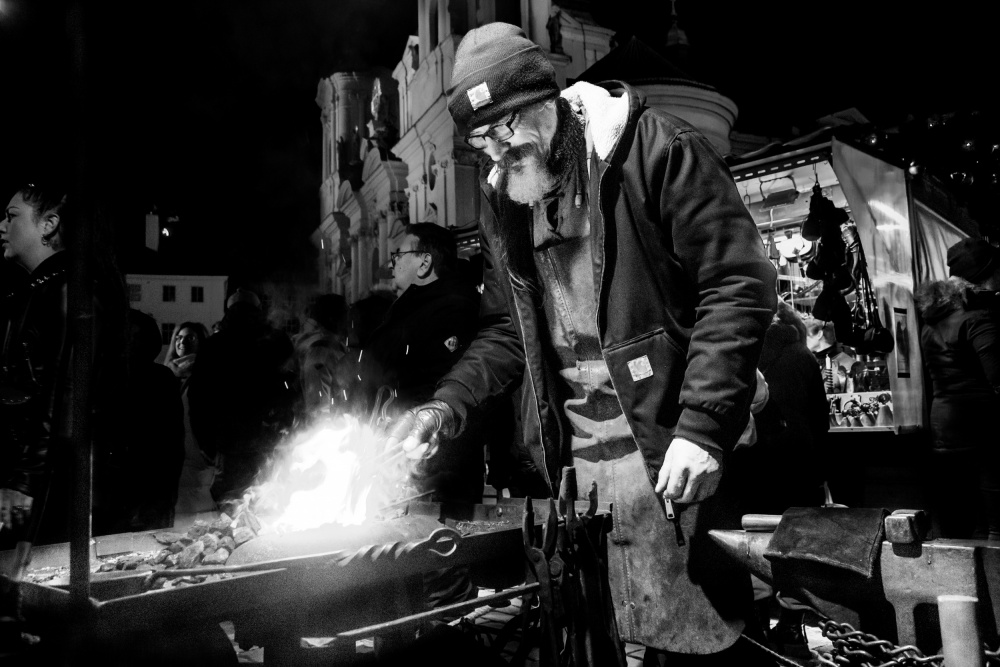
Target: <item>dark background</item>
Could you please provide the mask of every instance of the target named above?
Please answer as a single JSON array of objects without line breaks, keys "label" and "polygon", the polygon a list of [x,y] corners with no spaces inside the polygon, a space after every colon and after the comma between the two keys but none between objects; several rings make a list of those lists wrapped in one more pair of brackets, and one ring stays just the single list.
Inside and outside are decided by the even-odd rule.
[{"label": "dark background", "polygon": [[[0,0],[0,127],[0,196],[6,201],[16,183],[41,170],[71,166],[75,136],[87,136],[88,176],[105,195],[108,217],[116,222],[126,270],[135,247],[142,247],[142,218],[152,207],[181,219],[174,242],[192,271],[231,274],[235,282],[303,276],[314,264],[308,235],[318,225],[321,136],[319,109],[314,102],[318,80],[336,71],[381,66],[392,68],[399,61],[408,35],[416,33],[416,0],[199,0],[185,3],[148,0],[84,2],[85,102],[81,108],[74,93],[74,29],[67,30],[67,1]],[[681,0],[676,5],[691,45],[688,71],[732,97],[741,108],[736,130],[785,138],[809,130],[817,117],[855,106],[871,120],[886,127],[929,113],[991,107],[997,60],[994,13],[987,2],[950,2],[927,6],[901,1],[820,3],[777,0],[761,4]],[[625,35],[636,34],[654,48],[662,48],[670,23],[670,2],[618,0],[593,3],[595,19]]]}]

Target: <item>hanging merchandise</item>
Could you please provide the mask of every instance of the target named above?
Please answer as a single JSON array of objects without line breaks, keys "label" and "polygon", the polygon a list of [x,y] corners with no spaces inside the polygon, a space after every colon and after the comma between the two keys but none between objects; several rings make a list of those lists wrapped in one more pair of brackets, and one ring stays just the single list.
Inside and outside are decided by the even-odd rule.
[{"label": "hanging merchandise", "polygon": [[[814,280],[824,280],[824,290],[828,283],[833,283],[833,287],[844,293],[850,292],[854,285],[850,271],[846,265],[846,259],[847,249],[841,231],[839,217],[824,216],[821,222],[822,232],[815,242],[815,250],[806,267],[806,276]],[[802,238],[808,240],[812,234],[807,235],[805,226],[803,226]],[[840,211],[846,219],[846,212],[833,206],[835,211]]]},{"label": "hanging merchandise", "polygon": [[814,302],[812,312],[813,317],[824,322],[832,322],[836,340],[849,344],[853,330],[851,309],[843,295],[833,282],[824,281],[822,290]]},{"label": "hanging merchandise", "polygon": [[781,255],[777,247],[775,242],[773,230],[769,229],[767,237],[768,254],[769,258],[772,262],[777,262],[781,259]]},{"label": "hanging merchandise", "polygon": [[859,242],[857,246],[858,260],[854,268],[854,276],[857,286],[856,298],[852,313],[852,345],[860,354],[888,354],[894,348],[894,340],[891,332],[883,326],[879,315],[877,302],[868,272],[863,249]]},{"label": "hanging merchandise", "polygon": [[809,213],[802,227],[802,235],[805,239],[813,241],[820,239],[829,228],[834,227],[838,228],[842,224],[847,222],[848,217],[846,211],[835,206],[833,201],[824,196],[817,180],[812,189],[812,195],[809,208]]},{"label": "hanging merchandise", "polygon": [[803,238],[800,234],[794,233],[790,230],[786,230],[785,234],[785,238],[777,242],[777,250],[781,257],[791,262],[798,262],[809,256],[813,247],[813,243]]}]

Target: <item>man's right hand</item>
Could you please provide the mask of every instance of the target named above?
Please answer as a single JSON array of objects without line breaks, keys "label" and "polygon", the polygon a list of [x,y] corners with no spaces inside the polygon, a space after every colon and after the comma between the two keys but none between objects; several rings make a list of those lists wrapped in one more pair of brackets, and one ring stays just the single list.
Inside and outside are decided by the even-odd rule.
[{"label": "man's right hand", "polygon": [[440,400],[433,400],[409,410],[393,422],[386,444],[386,449],[394,449],[398,443],[402,443],[402,448],[409,459],[424,459],[432,457],[436,453],[440,437],[449,438],[454,434],[455,426],[454,412],[448,404]]}]

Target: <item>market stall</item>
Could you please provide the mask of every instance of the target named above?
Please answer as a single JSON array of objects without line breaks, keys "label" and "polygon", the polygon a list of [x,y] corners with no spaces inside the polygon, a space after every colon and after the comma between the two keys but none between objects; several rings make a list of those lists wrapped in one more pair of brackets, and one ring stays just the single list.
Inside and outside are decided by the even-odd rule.
[{"label": "market stall", "polygon": [[734,177],[779,275],[778,291],[803,316],[810,330],[809,343],[823,369],[830,409],[831,432],[910,433],[925,427],[925,382],[919,342],[919,326],[913,300],[914,287],[924,281],[947,278],[945,257],[948,246],[971,233],[962,221],[952,221],[926,187],[914,187],[914,170],[888,161],[874,149],[879,137],[849,131],[845,140],[826,129],[758,155],[751,154],[731,163]]}]

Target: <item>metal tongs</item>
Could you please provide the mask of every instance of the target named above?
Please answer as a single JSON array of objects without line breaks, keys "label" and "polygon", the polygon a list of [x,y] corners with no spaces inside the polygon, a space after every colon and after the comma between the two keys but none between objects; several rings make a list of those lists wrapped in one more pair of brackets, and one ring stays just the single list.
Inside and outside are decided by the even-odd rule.
[{"label": "metal tongs", "polygon": [[576,511],[577,488],[575,468],[564,466],[558,500],[548,499],[548,515],[539,541],[535,528],[532,501],[526,497],[522,528],[522,534],[527,562],[526,581],[538,584],[539,664],[551,666],[588,667],[605,666],[626,667],[624,648],[616,627],[613,601],[607,577],[607,535],[613,528],[611,515],[597,513],[597,485],[593,482],[587,496],[588,506],[582,515]]}]

